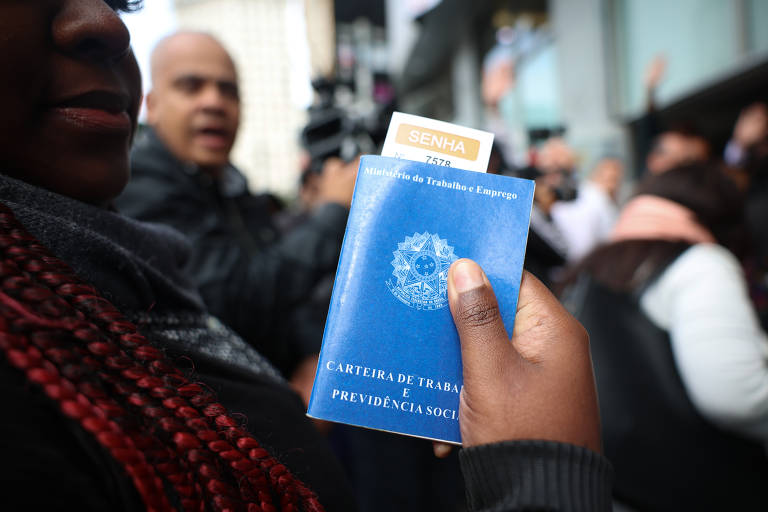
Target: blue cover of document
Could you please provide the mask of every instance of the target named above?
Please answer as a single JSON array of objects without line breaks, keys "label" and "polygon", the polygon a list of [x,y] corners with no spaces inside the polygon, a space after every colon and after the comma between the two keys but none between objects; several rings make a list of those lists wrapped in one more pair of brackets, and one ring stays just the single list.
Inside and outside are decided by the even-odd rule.
[{"label": "blue cover of document", "polygon": [[459,394],[463,382],[459,339],[447,304],[446,286],[447,270],[454,260],[465,257],[477,261],[485,271],[495,291],[507,332],[512,332],[523,265],[534,187],[533,181],[474,172],[387,157],[364,156],[361,162],[337,273],[308,415],[316,418],[460,444],[458,416]]}]

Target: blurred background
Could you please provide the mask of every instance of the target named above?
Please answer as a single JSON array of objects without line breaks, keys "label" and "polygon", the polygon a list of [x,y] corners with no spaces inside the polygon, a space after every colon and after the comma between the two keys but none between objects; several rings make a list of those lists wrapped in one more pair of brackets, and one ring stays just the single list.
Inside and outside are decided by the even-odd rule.
[{"label": "blurred background", "polygon": [[[145,10],[125,16],[146,79],[150,51],[160,38],[178,29],[209,31],[226,46],[240,70],[242,123],[231,159],[247,176],[251,190],[266,194],[256,228],[275,225],[269,242],[310,223],[322,206],[334,177],[347,168],[349,197],[358,154],[379,153],[392,112],[397,110],[494,132],[496,138],[487,171],[532,179],[536,184],[524,267],[553,289],[589,331],[600,403],[605,453],[615,468],[614,495],[618,510],[768,510],[768,271],[768,30],[768,0],[144,0]],[[417,510],[466,510],[456,457],[437,462],[428,443],[337,425],[328,437],[351,477],[362,511]],[[309,316],[292,323],[319,343],[334,276],[332,269],[307,297]],[[317,362],[314,358],[291,381],[307,399]]]},{"label": "blurred background", "polygon": [[[741,107],[765,98],[768,82],[768,32],[759,30],[768,20],[768,2],[755,0],[388,0],[145,0],[145,10],[125,16],[146,77],[149,52],[157,39],[179,28],[206,30],[222,40],[239,64],[245,116],[232,160],[248,175],[251,188],[291,198],[307,156],[302,156],[300,134],[305,127],[304,147],[318,153],[343,143],[338,133],[352,134],[357,149],[367,150],[378,141],[393,109],[493,131],[509,165],[528,166],[532,148],[553,134],[562,134],[576,153],[579,171],[583,173],[601,156],[614,154],[626,161],[628,181],[641,174],[644,157],[637,148],[635,132],[651,101],[659,120],[666,125],[686,124],[708,139],[714,154],[721,154]],[[655,58],[662,70],[649,99],[648,72]]]}]

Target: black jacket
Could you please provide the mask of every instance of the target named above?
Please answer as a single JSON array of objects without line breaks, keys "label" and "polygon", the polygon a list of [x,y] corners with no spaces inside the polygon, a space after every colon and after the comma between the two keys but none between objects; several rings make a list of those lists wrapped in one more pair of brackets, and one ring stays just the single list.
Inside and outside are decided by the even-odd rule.
[{"label": "black jacket", "polygon": [[576,316],[588,330],[598,392],[603,434],[604,452],[615,468],[614,494],[617,498],[638,510],[669,511],[692,510],[768,510],[768,459],[761,444],[719,429],[702,417],[691,401],[677,369],[668,333],[654,325],[641,310],[633,294],[614,292],[585,276],[579,284],[581,307]]},{"label": "black jacket", "polygon": [[184,233],[192,243],[192,255],[185,268],[199,289],[208,308],[274,363],[286,375],[306,356],[319,351],[328,297],[313,300],[313,292],[322,280],[328,281],[335,272],[348,211],[338,204],[326,204],[305,222],[281,238],[271,221],[268,197],[250,194],[243,174],[229,166],[219,180],[174,158],[150,128],[137,142],[132,154],[132,179],[115,204],[121,212],[140,220],[167,224]]}]

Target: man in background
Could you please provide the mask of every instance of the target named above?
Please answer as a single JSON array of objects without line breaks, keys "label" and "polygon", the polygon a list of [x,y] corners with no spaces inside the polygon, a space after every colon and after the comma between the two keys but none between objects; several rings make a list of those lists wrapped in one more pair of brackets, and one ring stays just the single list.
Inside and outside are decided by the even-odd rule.
[{"label": "man in background", "polygon": [[137,142],[132,154],[132,179],[116,203],[121,212],[141,220],[169,224],[187,235],[193,247],[185,268],[198,287],[209,309],[274,363],[288,377],[319,351],[323,324],[308,326],[306,318],[325,318],[307,311],[320,307],[310,299],[317,283],[335,272],[354,183],[356,166],[334,166],[320,176],[318,197],[321,204],[301,225],[281,237],[271,221],[275,203],[266,195],[251,195],[244,175],[229,162],[240,120],[239,80],[233,60],[221,44],[209,34],[181,31],[162,40],[152,54],[151,69],[153,87],[146,99],[149,128]]}]

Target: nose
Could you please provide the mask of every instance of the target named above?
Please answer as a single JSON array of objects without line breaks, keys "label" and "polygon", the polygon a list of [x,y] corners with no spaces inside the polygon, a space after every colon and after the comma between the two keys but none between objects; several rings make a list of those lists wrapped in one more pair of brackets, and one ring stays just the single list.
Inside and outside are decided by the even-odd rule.
[{"label": "nose", "polygon": [[128,54],[130,47],[130,34],[120,18],[103,0],[65,0],[57,12],[52,24],[52,35],[54,44],[62,51],[77,58],[98,61],[116,61]]},{"label": "nose", "polygon": [[221,114],[225,111],[226,98],[215,83],[207,83],[206,85],[201,91],[199,98],[200,104],[203,110],[213,113]]}]

